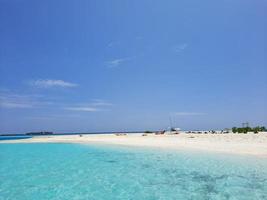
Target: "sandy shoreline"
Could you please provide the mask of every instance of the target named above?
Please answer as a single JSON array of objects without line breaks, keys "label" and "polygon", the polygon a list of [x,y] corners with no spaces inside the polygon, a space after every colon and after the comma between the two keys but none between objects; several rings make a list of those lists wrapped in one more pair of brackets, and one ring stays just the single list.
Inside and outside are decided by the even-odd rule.
[{"label": "sandy shoreline", "polygon": [[206,151],[227,153],[236,154],[251,155],[263,157],[267,157],[267,133],[261,133],[257,134],[190,134],[168,135],[156,135],[150,134],[147,136],[142,136],[142,134],[129,134],[124,136],[117,136],[112,134],[98,135],[84,135],[81,137],[78,135],[50,136],[39,136],[28,139],[14,140],[4,140],[0,141],[0,143],[83,143],[106,144],[121,145],[139,147],[150,147],[168,149],[175,149],[179,150],[183,149],[200,150]]}]

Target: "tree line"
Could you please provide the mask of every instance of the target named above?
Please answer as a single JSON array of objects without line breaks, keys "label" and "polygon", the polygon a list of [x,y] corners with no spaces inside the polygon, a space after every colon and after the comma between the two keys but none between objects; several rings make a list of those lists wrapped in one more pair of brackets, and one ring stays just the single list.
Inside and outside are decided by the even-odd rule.
[{"label": "tree line", "polygon": [[255,133],[267,131],[267,129],[263,126],[259,127],[261,126],[256,126],[258,127],[233,127],[232,130],[233,133],[244,133],[253,132]]}]

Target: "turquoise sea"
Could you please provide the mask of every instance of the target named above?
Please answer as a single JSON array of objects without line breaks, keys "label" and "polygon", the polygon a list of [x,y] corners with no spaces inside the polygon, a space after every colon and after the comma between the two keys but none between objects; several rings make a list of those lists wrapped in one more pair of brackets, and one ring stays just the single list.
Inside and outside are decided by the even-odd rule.
[{"label": "turquoise sea", "polygon": [[126,147],[68,144],[0,144],[0,200],[123,200],[244,200],[262,200],[267,199],[267,159],[244,156],[192,152],[151,149],[138,149]]}]

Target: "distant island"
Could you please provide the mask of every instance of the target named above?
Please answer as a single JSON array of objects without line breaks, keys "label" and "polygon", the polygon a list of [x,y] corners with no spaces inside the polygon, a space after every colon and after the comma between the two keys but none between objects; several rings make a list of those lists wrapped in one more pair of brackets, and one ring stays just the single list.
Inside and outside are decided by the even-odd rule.
[{"label": "distant island", "polygon": [[53,132],[42,131],[40,132],[31,132],[25,134],[27,135],[53,135]]}]

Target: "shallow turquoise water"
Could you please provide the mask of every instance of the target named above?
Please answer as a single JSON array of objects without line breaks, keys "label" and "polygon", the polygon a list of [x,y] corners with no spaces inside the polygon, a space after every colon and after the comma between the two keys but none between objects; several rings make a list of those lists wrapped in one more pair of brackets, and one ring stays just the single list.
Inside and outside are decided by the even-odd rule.
[{"label": "shallow turquoise water", "polygon": [[71,144],[0,144],[0,200],[69,200],[131,200],[181,200],[211,200],[215,199],[222,200],[262,200],[267,199],[267,159],[261,159],[250,157],[231,156],[227,155],[189,152],[180,152],[162,151],[155,149],[143,149],[135,150],[134,148]]}]

